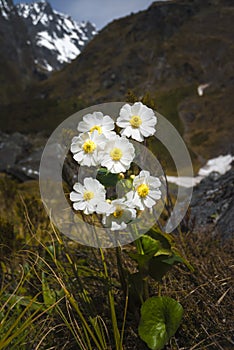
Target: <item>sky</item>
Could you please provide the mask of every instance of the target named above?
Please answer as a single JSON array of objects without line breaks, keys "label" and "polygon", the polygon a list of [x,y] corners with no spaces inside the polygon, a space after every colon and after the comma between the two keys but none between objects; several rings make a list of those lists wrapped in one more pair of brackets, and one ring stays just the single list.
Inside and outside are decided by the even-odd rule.
[{"label": "sky", "polygon": [[[88,20],[95,24],[98,29],[102,29],[105,25],[113,20],[118,18],[123,17],[133,12],[134,13],[148,8],[154,0],[48,0],[54,9],[58,11],[69,15],[75,20],[79,22]],[[30,3],[36,1],[24,0],[26,1],[18,0],[14,0],[14,3]]]}]

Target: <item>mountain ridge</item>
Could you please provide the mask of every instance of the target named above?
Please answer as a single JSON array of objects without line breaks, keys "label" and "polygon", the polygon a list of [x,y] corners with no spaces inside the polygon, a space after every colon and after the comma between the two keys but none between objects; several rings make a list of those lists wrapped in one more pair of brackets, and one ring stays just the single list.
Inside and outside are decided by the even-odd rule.
[{"label": "mountain ridge", "polygon": [[60,70],[64,65],[64,63],[69,63],[78,56],[85,46],[96,34],[95,26],[89,22],[82,22],[79,24],[71,18],[71,16],[66,15],[52,9],[51,5],[46,0],[40,0],[31,4],[21,3],[16,5],[16,10],[18,14],[23,20],[27,28],[31,39],[29,44],[33,46],[33,51],[35,52],[36,66],[47,71]]},{"label": "mountain ridge", "polygon": [[[155,102],[158,112],[164,115],[180,132],[195,155],[203,163],[208,159],[223,154],[234,152],[233,135],[232,137],[234,103],[232,98],[234,91],[234,46],[233,42],[234,32],[233,24],[234,18],[234,6],[231,0],[212,0],[208,1],[196,0],[192,2],[188,0],[176,0],[178,1],[155,2],[146,10],[114,21],[102,30],[86,47],[82,53],[73,63],[44,83],[39,87],[48,98],[58,99],[75,97],[89,101],[93,104],[114,101],[125,101],[127,91],[131,89],[138,99],[148,93]],[[198,89],[205,85],[203,96],[198,95]]]},{"label": "mountain ridge", "polygon": [[46,1],[39,1],[29,4],[22,4],[14,5],[12,0],[0,0],[0,42],[1,46],[0,59],[0,80],[1,84],[0,91],[0,104],[12,103],[21,99],[26,86],[29,86],[32,82],[48,78],[52,71],[59,70],[78,56],[86,45],[96,34],[95,26],[89,22],[77,23],[68,16],[53,10],[50,4]]},{"label": "mountain ridge", "polygon": [[[209,0],[205,2],[201,0],[176,0],[164,2],[155,2],[146,10],[114,21],[101,30],[85,47],[81,54],[71,63],[58,72],[53,73],[49,79],[36,84],[26,91],[24,100],[15,105],[5,106],[3,111],[5,132],[11,130],[16,124],[19,131],[26,132],[44,131],[47,135],[67,117],[78,110],[99,103],[126,100],[128,91],[131,97],[128,101],[141,100],[143,96],[148,96],[148,101],[153,101],[156,110],[163,115],[176,127],[187,143],[197,167],[201,166],[206,160],[222,154],[234,153],[234,148],[232,132],[233,128],[234,92],[234,49],[233,39],[234,6],[231,0]],[[15,110],[19,111],[16,119]]]}]

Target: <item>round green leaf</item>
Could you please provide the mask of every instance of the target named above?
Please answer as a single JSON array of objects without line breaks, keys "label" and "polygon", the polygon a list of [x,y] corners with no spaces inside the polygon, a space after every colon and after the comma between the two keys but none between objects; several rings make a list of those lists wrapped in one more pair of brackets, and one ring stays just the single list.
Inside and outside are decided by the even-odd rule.
[{"label": "round green leaf", "polygon": [[151,297],[145,301],[141,308],[141,316],[140,323],[138,329],[139,335],[141,339],[147,343],[148,347],[152,350],[159,350],[163,348],[169,340],[175,333],[179,326],[182,318],[183,313],[183,309],[180,303],[173,299],[168,297]]}]

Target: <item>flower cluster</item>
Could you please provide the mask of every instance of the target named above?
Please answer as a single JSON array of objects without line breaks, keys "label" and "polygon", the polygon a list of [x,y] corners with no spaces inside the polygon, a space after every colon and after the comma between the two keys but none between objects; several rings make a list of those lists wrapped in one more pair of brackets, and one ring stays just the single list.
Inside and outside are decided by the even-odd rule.
[{"label": "flower cluster", "polygon": [[[139,142],[144,141],[144,138],[154,135],[157,119],[152,109],[138,102],[133,105],[125,104],[121,109],[117,118],[116,125],[121,128],[120,135],[115,132],[115,123],[111,117],[100,112],[95,112],[84,116],[82,121],[78,125],[78,130],[80,134],[72,139],[71,148],[70,148],[74,158],[80,166],[96,167],[104,170],[104,177],[108,177],[109,174],[118,174],[119,178],[124,177],[123,173],[130,169],[135,156],[135,150],[133,144],[128,140],[131,138]],[[101,180],[94,179],[89,177],[84,179],[84,184],[76,183],[70,195],[70,199],[73,203],[73,209],[83,211],[86,215],[96,213],[102,215],[102,223],[113,230],[118,230],[125,229],[128,223],[134,220],[137,216],[137,212],[146,208],[152,208],[161,197],[161,192],[159,188],[161,184],[160,180],[156,177],[151,176],[148,171],[143,170],[136,176],[130,176],[131,182],[131,188],[123,198],[111,199],[107,199],[107,192]]]}]

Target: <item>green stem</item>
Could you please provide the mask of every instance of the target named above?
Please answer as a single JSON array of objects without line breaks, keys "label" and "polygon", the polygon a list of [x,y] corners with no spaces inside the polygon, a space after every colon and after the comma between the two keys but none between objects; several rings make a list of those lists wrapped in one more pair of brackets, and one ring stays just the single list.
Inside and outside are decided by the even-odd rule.
[{"label": "green stem", "polygon": [[158,296],[161,297],[162,286],[159,281],[158,286]]},{"label": "green stem", "polygon": [[[109,303],[110,307],[112,324],[115,342],[115,344],[116,350],[122,350],[121,338],[120,335],[118,327],[116,314],[114,300],[113,292],[111,286],[108,291]],[[104,254],[102,248],[98,248],[100,249],[101,258],[103,263],[104,273],[108,283],[109,285],[109,278],[107,266]]]},{"label": "green stem", "polygon": [[123,267],[121,253],[121,247],[117,246],[119,247],[116,247],[116,252],[117,264],[119,276],[120,281],[121,285],[123,291],[125,296],[127,295],[127,279],[126,272]]},{"label": "green stem", "polygon": [[[140,266],[138,266],[140,275],[141,277],[142,288],[143,292],[141,296],[140,294],[140,298],[142,303],[147,299],[149,298],[149,290],[148,279],[145,275],[145,269]],[[144,252],[140,238],[139,238],[135,240],[135,245],[137,249],[138,254],[143,255],[144,255]],[[133,225],[136,236],[138,237],[139,235],[136,225]]]}]

